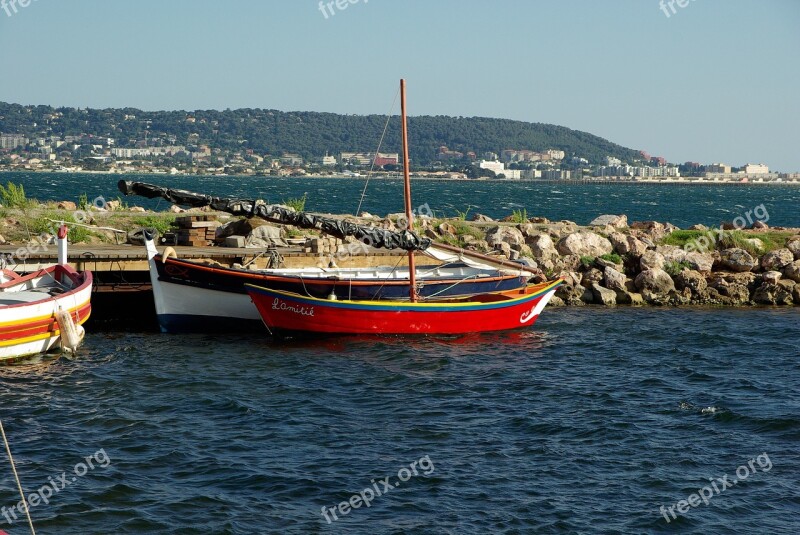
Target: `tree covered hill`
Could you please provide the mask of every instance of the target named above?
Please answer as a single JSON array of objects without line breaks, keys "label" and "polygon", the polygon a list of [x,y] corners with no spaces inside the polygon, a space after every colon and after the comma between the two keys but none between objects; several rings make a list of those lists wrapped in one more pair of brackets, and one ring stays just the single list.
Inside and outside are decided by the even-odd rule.
[{"label": "tree covered hill", "polygon": [[[252,149],[260,154],[280,155],[285,152],[297,153],[307,158],[343,152],[375,152],[387,117],[375,115],[363,116],[313,112],[286,112],[262,109],[175,111],[144,111],[132,108],[112,109],[82,109],[0,103],[0,132],[26,134],[29,138],[86,134],[114,138],[117,146],[131,146],[145,138],[178,145],[204,144],[226,150]],[[474,152],[480,157],[485,152],[500,152],[505,149],[542,151],[548,149],[563,149],[568,156],[579,156],[597,164],[607,155],[631,162],[640,157],[638,152],[585,132],[548,124],[478,117],[417,116],[409,118],[410,157],[419,165],[436,160],[440,146],[447,146],[451,151]],[[392,117],[381,152],[400,152],[399,117]]]}]

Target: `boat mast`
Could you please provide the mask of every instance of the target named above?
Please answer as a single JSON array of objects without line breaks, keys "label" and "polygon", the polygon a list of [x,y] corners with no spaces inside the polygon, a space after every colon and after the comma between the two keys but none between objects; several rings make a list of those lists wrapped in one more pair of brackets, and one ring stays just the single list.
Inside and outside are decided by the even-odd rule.
[{"label": "boat mast", "polygon": [[[408,231],[413,231],[413,221],[412,216],[408,145],[406,103],[406,88],[405,79],[401,79],[400,83],[401,101],[401,121],[403,156],[404,190],[405,213],[407,228]],[[409,275],[409,294],[411,302],[416,302],[418,298],[416,286],[416,278],[415,259],[414,252],[410,250],[408,253]]]}]

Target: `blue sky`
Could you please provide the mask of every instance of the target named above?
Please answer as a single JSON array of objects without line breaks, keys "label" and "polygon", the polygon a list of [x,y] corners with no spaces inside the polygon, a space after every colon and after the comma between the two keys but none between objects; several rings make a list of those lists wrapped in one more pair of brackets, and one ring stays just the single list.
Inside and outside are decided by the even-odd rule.
[{"label": "blue sky", "polygon": [[248,107],[361,114],[388,112],[400,77],[408,78],[410,114],[488,116],[557,124],[589,132],[672,161],[723,162],[734,165],[761,161],[781,171],[800,171],[800,58],[800,0],[684,0],[688,5],[660,8],[659,0],[365,0],[323,12],[317,0],[32,0],[28,6],[0,10],[0,101],[88,107],[136,107],[146,109],[219,109]]}]

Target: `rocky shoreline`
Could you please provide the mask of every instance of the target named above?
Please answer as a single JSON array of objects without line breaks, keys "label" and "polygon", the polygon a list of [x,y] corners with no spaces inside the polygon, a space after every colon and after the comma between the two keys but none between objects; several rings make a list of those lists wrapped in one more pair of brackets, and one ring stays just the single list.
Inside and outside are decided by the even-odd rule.
[{"label": "rocky shoreline", "polygon": [[[570,221],[551,222],[543,218],[531,218],[521,223],[495,222],[479,215],[474,218],[484,230],[483,238],[467,231],[459,233],[461,222],[428,220],[422,224],[426,236],[476,250],[491,250],[527,264],[537,271],[536,282],[560,279],[565,281],[551,302],[554,306],[615,305],[644,305],[667,306],[703,305],[721,306],[800,305],[800,229],[771,228],[757,220],[747,229],[740,229],[730,223],[723,223],[718,230],[696,225],[684,231],[668,223],[649,221],[628,223],[626,215],[604,215],[582,227]],[[682,246],[670,244],[685,242]]]},{"label": "rocky shoreline", "polygon": [[[554,222],[541,217],[529,217],[522,210],[498,222],[477,213],[468,222],[465,214],[458,218],[415,217],[414,229],[432,240],[483,253],[490,253],[526,264],[536,275],[532,282],[565,281],[550,303],[555,306],[625,305],[684,306],[688,305],[715,306],[800,305],[800,228],[769,227],[761,220],[752,221],[746,229],[733,223],[723,223],[713,230],[698,224],[683,230],[671,224],[652,221],[628,222],[626,215],[602,215],[584,227],[567,220]],[[175,224],[176,215],[188,212],[173,205],[167,212],[151,212],[139,207],[120,206],[118,201],[106,202],[103,208],[90,207],[83,218],[75,218],[76,203],[63,201],[21,210],[2,209],[4,216],[0,242],[6,245],[23,244],[17,252],[51,240],[53,220],[82,221],[84,229],[83,243],[118,243],[119,231],[110,232],[111,225],[132,235],[143,226],[160,225],[164,230]],[[218,244],[228,235],[241,235],[244,246],[264,247],[272,243],[282,243],[288,237],[305,244],[304,251],[315,257],[320,265],[346,257],[354,243],[321,237],[317,232],[269,225],[260,220],[243,220],[219,213]],[[403,214],[391,214],[383,218],[362,213],[357,221],[395,231],[405,229]],[[333,216],[353,220],[353,216]],[[45,232],[34,230],[47,227]]]}]

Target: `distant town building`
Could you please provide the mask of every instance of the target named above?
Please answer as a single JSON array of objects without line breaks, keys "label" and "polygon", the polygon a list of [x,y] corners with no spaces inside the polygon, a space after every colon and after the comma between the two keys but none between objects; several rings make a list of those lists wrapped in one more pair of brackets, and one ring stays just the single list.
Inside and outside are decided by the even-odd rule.
[{"label": "distant town building", "polygon": [[380,166],[392,164],[396,165],[399,164],[399,153],[379,153],[376,155],[372,153],[365,153],[343,152],[340,155],[340,161],[344,164],[363,166],[368,166],[373,164],[376,166]]},{"label": "distant town building", "polygon": [[769,174],[769,169],[767,165],[763,164],[751,164],[747,163],[743,168],[744,174],[748,175]]},{"label": "distant town building", "polygon": [[14,149],[18,147],[28,145],[28,139],[24,135],[20,134],[2,134],[0,137],[0,149]]},{"label": "distant town building", "polygon": [[296,166],[303,165],[304,161],[302,157],[298,154],[290,153],[285,153],[281,156],[280,161],[283,165],[292,166]]},{"label": "distant town building", "polygon": [[721,163],[712,163],[714,164],[707,165],[705,169],[706,173],[719,174],[731,174],[731,166]]},{"label": "distant town building", "polygon": [[337,160],[334,156],[326,155],[321,158],[318,161],[321,165],[326,166],[334,166],[337,164]]},{"label": "distant town building", "polygon": [[484,169],[490,170],[496,174],[503,174],[505,171],[505,164],[501,162],[497,161],[481,160],[479,163],[479,168]]},{"label": "distant town building", "polygon": [[622,164],[622,161],[618,158],[612,156],[608,156],[605,158],[605,162],[607,166],[618,166]]},{"label": "distant town building", "polygon": [[457,151],[453,151],[449,150],[447,146],[440,146],[438,150],[437,157],[440,160],[456,160],[464,158],[464,153]]},{"label": "distant town building", "polygon": [[525,179],[531,179],[542,178],[542,171],[534,169],[526,169],[522,171],[522,178]]},{"label": "distant town building", "polygon": [[566,180],[571,178],[571,172],[567,170],[549,170],[542,172],[542,178],[546,180]]},{"label": "distant town building", "polygon": [[501,156],[502,161],[506,163],[519,162],[533,162],[538,161],[561,160],[565,159],[565,152],[561,150],[551,149],[541,152],[526,150],[507,149],[502,151]]}]

